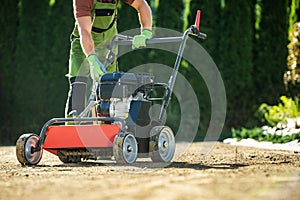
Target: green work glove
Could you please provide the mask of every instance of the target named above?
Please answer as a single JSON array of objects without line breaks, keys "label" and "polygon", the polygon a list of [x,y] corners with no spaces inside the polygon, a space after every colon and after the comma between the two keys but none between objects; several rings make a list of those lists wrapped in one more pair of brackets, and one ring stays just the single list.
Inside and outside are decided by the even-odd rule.
[{"label": "green work glove", "polygon": [[107,73],[106,68],[105,70],[104,66],[99,60],[95,54],[91,54],[87,57],[90,67],[90,72],[92,79],[98,82],[100,80],[100,76],[101,76],[105,73]]},{"label": "green work glove", "polygon": [[133,37],[132,48],[134,49],[142,47],[145,47],[146,45],[146,39],[148,39],[152,38],[152,31],[147,29],[143,29],[145,30],[142,30],[140,35],[137,35]]}]

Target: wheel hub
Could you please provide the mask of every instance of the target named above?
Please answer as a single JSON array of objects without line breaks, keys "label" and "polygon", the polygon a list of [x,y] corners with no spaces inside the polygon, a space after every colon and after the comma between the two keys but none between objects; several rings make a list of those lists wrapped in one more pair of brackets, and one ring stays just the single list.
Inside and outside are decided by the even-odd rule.
[{"label": "wheel hub", "polygon": [[166,150],[168,147],[168,143],[169,142],[165,141],[164,140],[163,145],[164,150]]},{"label": "wheel hub", "polygon": [[133,148],[129,145],[127,147],[127,152],[130,152],[128,153],[132,152]]}]

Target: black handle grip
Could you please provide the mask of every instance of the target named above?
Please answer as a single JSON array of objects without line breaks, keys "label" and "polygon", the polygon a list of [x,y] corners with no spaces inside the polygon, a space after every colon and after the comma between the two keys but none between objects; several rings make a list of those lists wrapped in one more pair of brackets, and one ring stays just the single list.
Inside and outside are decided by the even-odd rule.
[{"label": "black handle grip", "polygon": [[191,28],[191,32],[189,34],[197,37],[201,39],[206,39],[207,37],[207,35],[206,34],[199,31],[195,25],[192,25]]},{"label": "black handle grip", "polygon": [[192,35],[204,40],[205,38],[206,40],[207,36],[205,33],[197,32],[199,33],[190,33],[190,35]]}]

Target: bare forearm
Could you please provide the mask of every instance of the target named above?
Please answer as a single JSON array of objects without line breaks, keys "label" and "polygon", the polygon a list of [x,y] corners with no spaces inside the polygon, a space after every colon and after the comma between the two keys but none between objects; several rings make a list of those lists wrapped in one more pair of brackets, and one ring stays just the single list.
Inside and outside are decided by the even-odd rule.
[{"label": "bare forearm", "polygon": [[94,44],[91,33],[89,31],[85,30],[81,30],[80,33],[80,40],[82,48],[83,51],[86,56],[91,55],[89,54],[94,54],[95,52],[94,48]]},{"label": "bare forearm", "polygon": [[[152,30],[152,17],[150,8],[145,6],[144,8],[143,6],[139,12],[139,18],[141,26],[141,29],[147,29]],[[144,11],[141,11],[142,10]]]},{"label": "bare forearm", "polygon": [[131,6],[135,8],[138,11],[139,15],[139,20],[141,25],[141,29],[147,29],[152,30],[152,15],[151,10],[149,6],[145,0],[135,0],[132,4]]},{"label": "bare forearm", "polygon": [[95,53],[93,39],[91,33],[92,24],[91,19],[88,15],[88,17],[83,17],[77,18],[78,28],[80,36],[80,40],[82,49],[85,55],[87,56]]}]

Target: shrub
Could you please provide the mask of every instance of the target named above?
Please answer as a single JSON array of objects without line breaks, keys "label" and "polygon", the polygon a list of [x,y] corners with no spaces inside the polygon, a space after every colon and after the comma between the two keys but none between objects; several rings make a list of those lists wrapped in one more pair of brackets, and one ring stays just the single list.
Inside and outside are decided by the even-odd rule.
[{"label": "shrub", "polygon": [[288,123],[287,122],[287,118],[295,118],[300,116],[299,103],[298,97],[293,100],[294,99],[283,96],[279,98],[281,102],[278,105],[270,106],[265,103],[261,104],[256,114],[260,119],[260,120],[264,122],[265,120],[271,126],[275,126],[280,122],[284,124]]}]

